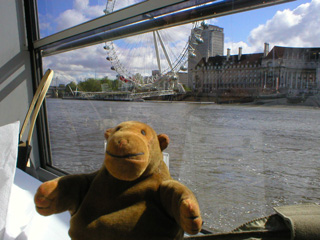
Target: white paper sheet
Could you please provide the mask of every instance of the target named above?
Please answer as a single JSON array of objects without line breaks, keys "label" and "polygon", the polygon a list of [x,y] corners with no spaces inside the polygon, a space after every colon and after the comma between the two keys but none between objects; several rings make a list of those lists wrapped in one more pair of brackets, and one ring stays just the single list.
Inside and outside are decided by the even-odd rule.
[{"label": "white paper sheet", "polygon": [[14,183],[11,194],[8,212],[6,230],[4,240],[25,240],[29,239],[34,240],[63,240],[70,239],[68,234],[69,226],[70,214],[67,212],[62,213],[45,217],[38,214],[35,209],[34,200],[34,195],[41,182],[27,174],[19,169],[17,169],[15,174]]},{"label": "white paper sheet", "polygon": [[68,235],[69,224],[70,216],[68,212],[63,213],[46,217],[40,215],[36,212],[34,202],[34,195],[41,182],[27,174],[19,169],[16,169],[19,135],[19,121],[11,124],[0,127],[0,240],[7,240],[60,240],[71,239]]},{"label": "white paper sheet", "polygon": [[5,228],[8,207],[9,199],[12,187],[14,176],[15,174],[17,157],[19,136],[19,128],[20,122],[17,122],[0,127],[0,239],[3,239]]}]

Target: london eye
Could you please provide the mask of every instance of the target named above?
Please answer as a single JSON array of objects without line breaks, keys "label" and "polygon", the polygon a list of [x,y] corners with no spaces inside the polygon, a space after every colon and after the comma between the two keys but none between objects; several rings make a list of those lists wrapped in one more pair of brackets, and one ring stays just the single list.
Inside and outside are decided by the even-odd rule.
[{"label": "london eye", "polygon": [[[194,46],[203,42],[201,35],[196,30],[204,26],[204,23],[196,22],[192,24],[183,25],[150,32],[114,41],[105,42],[104,48],[106,52],[106,59],[110,64],[110,68],[117,73],[117,79],[133,89],[138,91],[163,90],[172,90],[176,92],[184,92],[184,88],[179,81],[179,76],[188,71],[188,58],[195,57],[195,51]],[[107,0],[104,12],[107,15],[123,7],[123,1]]]}]

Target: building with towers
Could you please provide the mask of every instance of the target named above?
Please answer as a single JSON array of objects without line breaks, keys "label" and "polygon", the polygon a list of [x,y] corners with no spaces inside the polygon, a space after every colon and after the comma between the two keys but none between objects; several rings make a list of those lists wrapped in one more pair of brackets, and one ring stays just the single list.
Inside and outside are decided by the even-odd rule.
[{"label": "building with towers", "polygon": [[212,56],[208,58],[205,55],[189,73],[189,85],[194,92],[211,94],[219,96],[257,96],[263,93],[288,93],[293,92],[297,93],[316,94],[320,92],[320,48],[300,48],[275,46],[269,52],[269,44],[265,42],[264,51],[261,53],[243,54],[240,47],[237,55],[230,55],[231,50],[229,48],[226,56]]}]

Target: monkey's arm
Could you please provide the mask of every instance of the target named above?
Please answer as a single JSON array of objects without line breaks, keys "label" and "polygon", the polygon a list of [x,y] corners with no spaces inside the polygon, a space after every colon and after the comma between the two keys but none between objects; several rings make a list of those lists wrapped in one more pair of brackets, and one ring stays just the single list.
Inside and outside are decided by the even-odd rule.
[{"label": "monkey's arm", "polygon": [[170,216],[171,215],[175,220],[182,227],[184,231],[190,234],[197,234],[201,230],[202,224],[202,218],[201,218],[199,205],[193,193],[185,186],[177,181],[173,180],[167,180],[160,185],[160,194],[161,202],[164,207]]},{"label": "monkey's arm", "polygon": [[42,215],[46,216],[57,213],[60,213],[68,210],[72,216],[76,212],[82,200],[89,188],[92,181],[98,172],[88,174],[70,175],[58,178],[42,183],[38,189],[35,195],[34,200],[36,207],[37,212]]}]

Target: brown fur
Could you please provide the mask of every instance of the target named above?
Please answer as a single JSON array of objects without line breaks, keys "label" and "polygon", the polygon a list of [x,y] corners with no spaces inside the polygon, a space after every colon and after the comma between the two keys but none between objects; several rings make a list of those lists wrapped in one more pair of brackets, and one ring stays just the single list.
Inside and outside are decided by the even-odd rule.
[{"label": "brown fur", "polygon": [[59,178],[43,183],[39,188],[35,196],[35,202],[38,213],[45,216],[69,210],[71,216],[69,235],[74,240],[105,239],[112,240],[131,239],[135,240],[152,239],[170,240],[183,238],[183,231],[192,234],[198,233],[201,229],[202,221],[198,203],[192,192],[185,186],[171,178],[167,167],[163,161],[162,151],[169,145],[169,138],[164,134],[157,135],[153,129],[144,123],[130,121],[122,123],[116,127],[106,131],[105,136],[108,141],[107,149],[103,166],[99,171],[89,174],[71,175]]}]

